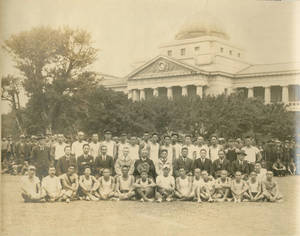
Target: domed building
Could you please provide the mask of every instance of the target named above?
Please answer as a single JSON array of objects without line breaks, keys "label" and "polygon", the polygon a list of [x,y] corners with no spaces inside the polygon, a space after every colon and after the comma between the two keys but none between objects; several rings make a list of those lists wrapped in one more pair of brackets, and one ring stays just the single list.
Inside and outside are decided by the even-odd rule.
[{"label": "domed building", "polygon": [[171,99],[177,96],[198,96],[202,97],[208,95],[215,96],[221,94],[229,94],[238,90],[244,91],[245,96],[252,97],[259,97],[264,99],[265,103],[278,102],[282,102],[289,105],[289,109],[295,111],[300,111],[300,63],[260,64],[251,64],[245,60],[245,51],[231,43],[230,37],[221,23],[217,18],[205,12],[199,12],[186,20],[175,36],[173,41],[163,44],[159,48],[160,52],[158,56],[149,61],[138,64],[134,70],[126,77],[103,80],[103,85],[109,88],[127,93],[128,97],[136,101],[146,99],[152,96],[165,96]]}]

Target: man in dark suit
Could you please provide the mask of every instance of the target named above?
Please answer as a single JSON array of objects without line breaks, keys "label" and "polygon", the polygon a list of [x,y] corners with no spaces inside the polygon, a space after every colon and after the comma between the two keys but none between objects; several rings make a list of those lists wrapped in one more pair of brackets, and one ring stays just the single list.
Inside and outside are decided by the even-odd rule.
[{"label": "man in dark suit", "polygon": [[77,165],[78,175],[83,175],[84,173],[85,168],[88,167],[91,169],[92,173],[94,172],[94,160],[93,156],[89,155],[89,153],[90,149],[89,144],[84,144],[83,147],[83,154],[78,157],[77,160]]},{"label": "man in dark suit", "polygon": [[234,175],[237,171],[240,171],[244,176],[249,174],[249,167],[248,162],[244,160],[245,156],[247,155],[244,150],[237,150],[237,157],[238,159],[232,163],[232,173],[230,174]]},{"label": "man in dark suit", "polygon": [[45,140],[44,136],[40,135],[38,138],[39,142],[39,144],[33,148],[32,152],[32,156],[30,162],[30,164],[35,166],[36,168],[36,176],[40,178],[40,180],[48,175],[48,170],[50,166],[54,164],[54,160],[51,158],[50,153],[50,148],[45,145]]},{"label": "man in dark suit", "polygon": [[213,162],[212,169],[212,173],[215,178],[216,178],[220,177],[220,173],[222,170],[226,170],[229,174],[231,170],[231,166],[230,161],[225,158],[225,152],[223,150],[219,150],[218,155],[219,158]]},{"label": "man in dark suit", "polygon": [[[67,145],[64,149],[65,155],[59,158],[57,162],[56,169],[56,173],[58,176],[63,174],[67,173],[69,167],[72,166],[77,167],[76,160],[75,156],[71,155],[71,146]],[[75,167],[75,172],[77,171]]]},{"label": "man in dark suit", "polygon": [[149,177],[153,179],[155,181],[157,174],[155,168],[154,162],[149,158],[149,151],[146,147],[141,149],[141,155],[140,159],[136,160],[134,164],[134,170],[133,174],[135,178],[140,178],[141,173],[144,171],[146,171],[147,172]]},{"label": "man in dark suit", "polygon": [[107,155],[107,146],[103,145],[101,146],[100,147],[100,154],[96,157],[95,162],[95,169],[96,175],[102,175],[102,173],[103,169],[107,168],[108,169],[112,172],[110,173],[113,174],[114,168],[113,170],[114,164],[113,157]]},{"label": "man in dark suit", "polygon": [[197,169],[198,167],[201,171],[206,170],[210,176],[212,173],[212,162],[211,160],[207,158],[207,153],[206,149],[201,149],[200,152],[200,158],[199,158],[194,161],[193,170]]},{"label": "man in dark suit", "polygon": [[184,146],[181,150],[181,156],[177,159],[174,161],[173,170],[173,175],[176,177],[174,178],[179,177],[179,170],[182,168],[184,168],[187,174],[191,176],[193,171],[193,160],[189,158],[188,157],[188,147]]}]

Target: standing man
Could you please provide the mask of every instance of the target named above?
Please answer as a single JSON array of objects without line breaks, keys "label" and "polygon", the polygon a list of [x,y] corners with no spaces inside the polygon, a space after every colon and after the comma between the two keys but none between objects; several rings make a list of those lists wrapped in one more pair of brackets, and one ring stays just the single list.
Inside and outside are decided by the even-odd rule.
[{"label": "standing man", "polygon": [[106,130],[104,135],[104,139],[106,139],[101,143],[101,147],[103,145],[107,147],[107,155],[112,157],[113,159],[114,160],[115,160],[117,152],[117,147],[116,143],[112,140],[112,135],[111,131],[107,130]]},{"label": "standing man", "polygon": [[184,169],[186,174],[189,176],[193,175],[192,174],[193,168],[193,160],[188,157],[188,148],[185,146],[183,146],[181,150],[181,156],[177,159],[174,162],[173,169],[173,173],[175,177],[175,178],[179,177],[179,171],[182,167]]},{"label": "standing man", "polygon": [[171,137],[171,140],[174,151],[175,152],[174,157],[176,159],[178,159],[181,154],[181,150],[182,146],[179,142],[178,144],[178,135],[177,133],[173,133]]},{"label": "standing man", "polygon": [[223,147],[222,146],[218,144],[217,139],[218,141],[217,136],[213,135],[211,138],[211,146],[209,148],[209,152],[210,150],[209,155],[212,162],[214,162],[217,158],[218,160],[218,154],[219,150]]},{"label": "standing man", "polygon": [[247,137],[245,140],[245,145],[242,149],[245,153],[246,154],[245,159],[249,164],[249,170],[251,173],[254,169],[255,162],[258,161],[258,162],[261,161],[262,157],[260,151],[257,147],[253,146],[252,145],[252,141],[250,137]]},{"label": "standing man", "polygon": [[234,143],[234,139],[229,139],[228,142],[228,147],[225,151],[226,155],[226,159],[229,160],[230,163],[232,163],[237,160],[236,147],[235,149]]},{"label": "standing man", "polygon": [[68,144],[64,149],[64,155],[60,158],[58,160],[56,166],[56,172],[59,177],[61,175],[67,173],[68,168],[71,166],[76,166],[77,168],[77,165],[75,157],[72,155],[71,154],[71,148]]},{"label": "standing man", "polygon": [[169,135],[165,135],[164,138],[164,145],[160,146],[160,150],[164,150],[163,149],[167,150],[167,151],[168,157],[167,155],[168,162],[172,162],[171,163],[175,160],[175,150],[173,146],[171,144],[171,139]]},{"label": "standing man", "polygon": [[121,158],[121,157],[123,153],[123,149],[124,147],[128,147],[129,145],[127,141],[127,135],[126,133],[122,133],[120,137],[120,141],[117,145],[117,158]]},{"label": "standing man", "polygon": [[[209,148],[205,142],[204,138],[201,136],[200,135],[197,139],[195,149],[196,147],[196,159],[200,158],[200,151],[203,149],[205,149],[208,156],[209,154]],[[209,158],[209,157],[210,156],[206,157]]]},{"label": "standing man", "polygon": [[18,165],[22,165],[24,162],[25,161],[29,161],[30,157],[30,152],[29,147],[25,141],[25,137],[24,135],[20,135],[20,140],[21,141],[17,142],[15,149],[16,157],[16,161]]},{"label": "standing man", "polygon": [[89,144],[84,144],[83,147],[83,154],[78,157],[77,160],[77,164],[78,174],[79,176],[84,174],[84,171],[86,167],[89,167],[92,171],[93,173],[94,169],[94,158],[90,155],[89,154],[90,149]]},{"label": "standing man", "polygon": [[77,135],[78,140],[73,143],[71,147],[72,151],[72,154],[74,154],[77,161],[77,158],[83,154],[83,145],[87,144],[87,143],[84,139],[84,133],[80,131],[79,133],[78,131],[78,137]]},{"label": "standing man", "polygon": [[137,144],[137,140],[136,136],[131,136],[129,143],[129,155],[132,160],[135,161],[139,159],[139,145]]},{"label": "standing man", "polygon": [[194,146],[192,142],[192,138],[191,135],[186,135],[185,138],[185,145],[188,149],[188,158],[192,159],[190,160],[195,160],[197,155],[197,151],[195,146]]},{"label": "standing man", "polygon": [[66,146],[66,143],[64,141],[64,135],[62,134],[58,134],[57,138],[57,142],[53,143],[52,147],[53,157],[54,155],[55,165],[56,165],[59,159],[65,154],[64,150]]},{"label": "standing man", "polygon": [[159,158],[159,146],[160,148],[158,141],[158,137],[157,133],[153,133],[151,138],[149,142],[149,150],[150,152],[149,157],[154,163],[155,165],[158,162]]},{"label": "standing man", "polygon": [[99,153],[100,147],[101,143],[100,145],[98,134],[94,133],[92,136],[92,140],[89,144],[90,148],[90,155],[93,156],[94,160],[94,162]]},{"label": "standing man", "polygon": [[54,164],[54,160],[51,157],[50,152],[50,148],[45,145],[45,137],[41,135],[41,136],[38,137],[39,142],[38,146],[35,146],[32,151],[32,153],[31,164],[35,166],[36,168],[36,176],[40,178],[40,180],[44,177],[48,175],[48,170],[50,166]]},{"label": "standing man", "polygon": [[98,176],[100,174],[102,177],[102,173],[104,169],[109,169],[111,174],[115,170],[113,169],[114,165],[114,161],[112,157],[109,155],[108,154],[108,150],[107,146],[103,145],[102,144],[100,148],[100,152],[99,154],[96,158],[95,163],[95,172]]},{"label": "standing man", "polygon": [[8,146],[8,142],[6,138],[2,138],[1,147],[1,163],[6,162],[7,160],[7,154]]}]

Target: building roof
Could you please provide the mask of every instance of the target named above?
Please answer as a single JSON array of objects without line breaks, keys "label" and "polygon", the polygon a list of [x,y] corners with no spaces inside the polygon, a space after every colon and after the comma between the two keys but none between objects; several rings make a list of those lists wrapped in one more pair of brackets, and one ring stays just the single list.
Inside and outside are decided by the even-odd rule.
[{"label": "building roof", "polygon": [[221,23],[216,17],[211,15],[206,12],[202,11],[195,14],[188,18],[184,23],[179,30],[179,31],[175,37],[176,40],[195,38],[203,36],[214,36],[225,39],[229,39],[229,37]]},{"label": "building roof", "polygon": [[300,70],[300,62],[291,62],[289,63],[282,63],[266,64],[262,64],[250,65],[236,74],[240,75],[253,74],[270,73],[287,72],[299,72]]}]

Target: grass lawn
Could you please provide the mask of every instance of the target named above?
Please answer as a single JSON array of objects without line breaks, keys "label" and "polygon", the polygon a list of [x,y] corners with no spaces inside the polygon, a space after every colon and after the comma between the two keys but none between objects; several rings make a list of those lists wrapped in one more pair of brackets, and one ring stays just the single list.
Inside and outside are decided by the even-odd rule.
[{"label": "grass lawn", "polygon": [[297,186],[300,186],[300,176],[277,178],[284,201],[280,203],[208,203],[181,202],[161,203],[144,203],[131,201],[121,202],[100,201],[96,202],[78,201],[69,203],[24,203],[20,195],[20,176],[1,175],[2,190],[1,197],[1,235],[14,235],[18,236],[37,235],[41,236],[60,235],[69,235],[73,236],[82,235],[90,236],[95,235],[152,235],[156,236],[165,235],[230,235],[253,236],[300,235],[296,223],[300,221],[297,217],[297,202],[299,202],[299,194],[297,194]]}]

